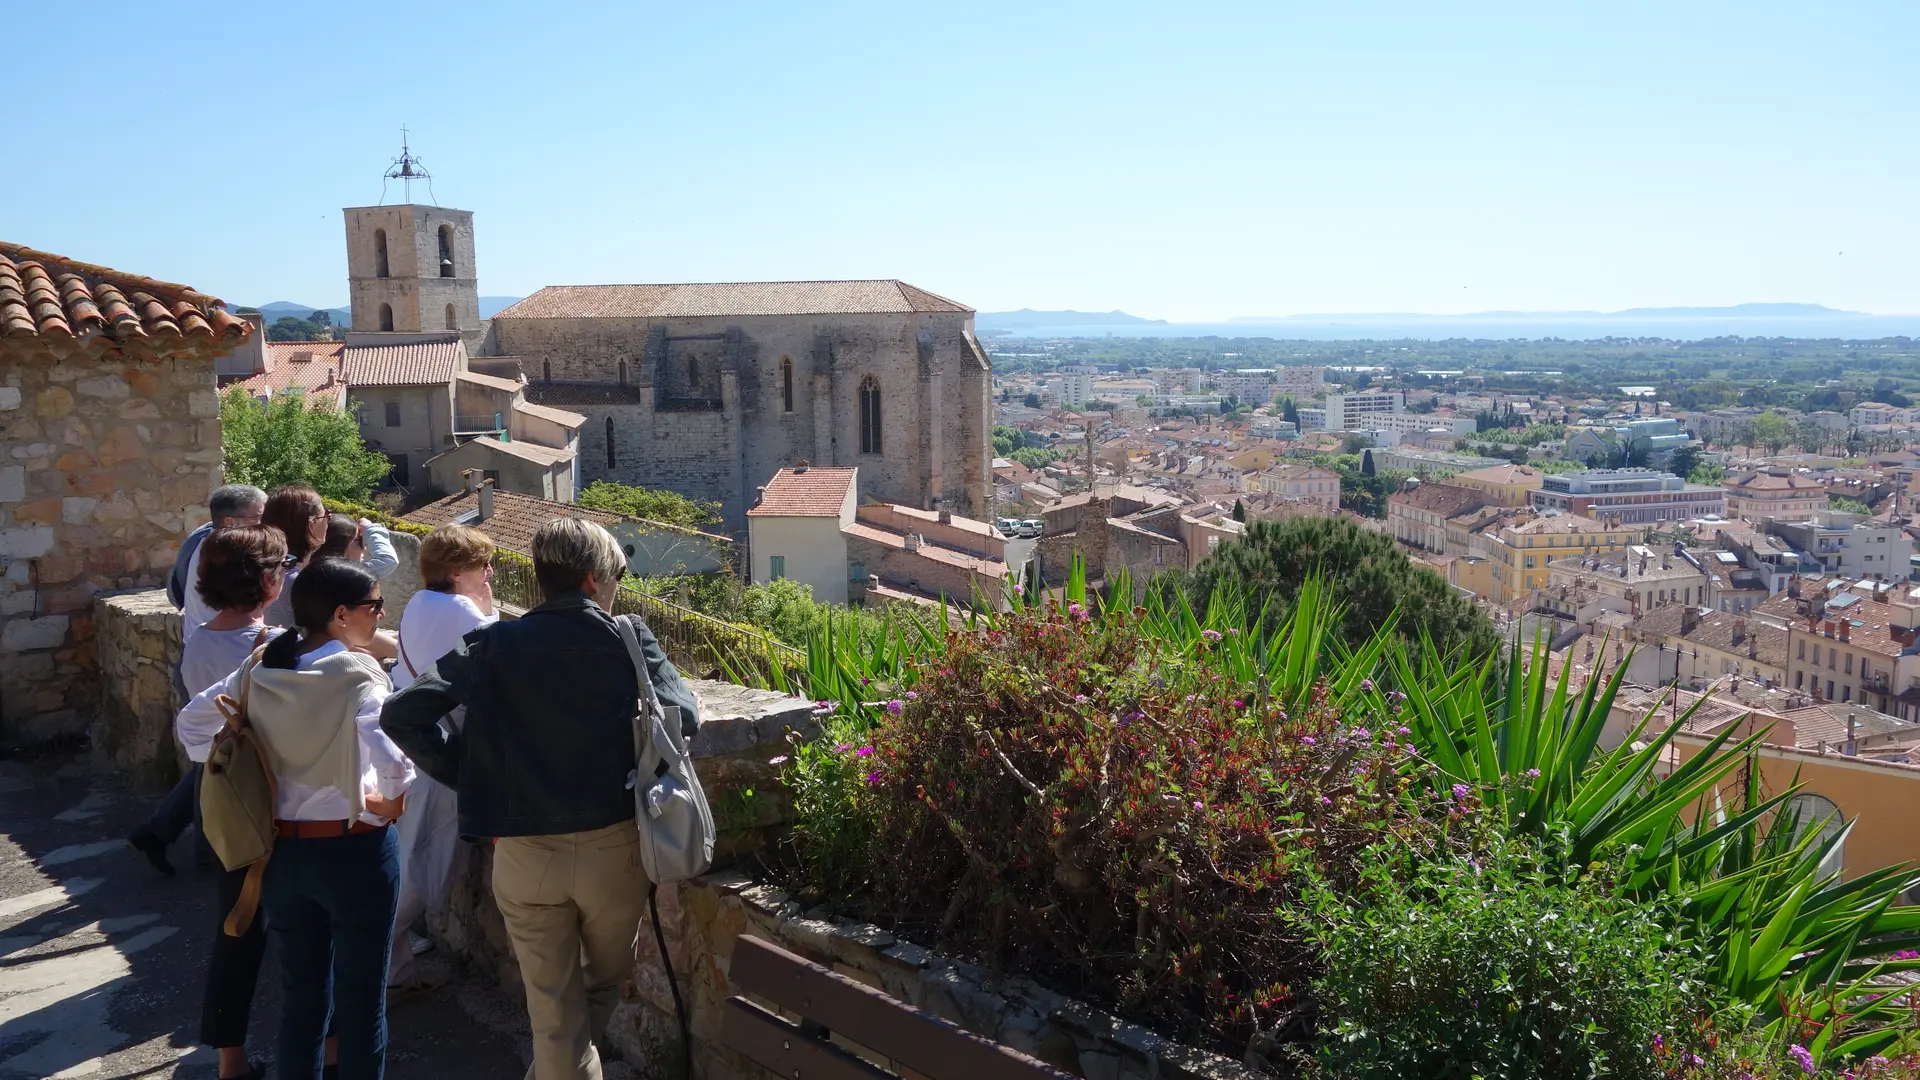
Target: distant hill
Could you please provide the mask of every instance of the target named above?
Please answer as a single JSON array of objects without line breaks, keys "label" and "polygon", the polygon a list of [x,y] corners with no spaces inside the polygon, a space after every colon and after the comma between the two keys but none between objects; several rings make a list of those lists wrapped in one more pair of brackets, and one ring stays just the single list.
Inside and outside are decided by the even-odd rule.
[{"label": "distant hill", "polygon": [[1142,318],[1117,310],[1108,312],[1054,311],[1040,311],[1032,309],[1022,309],[1011,312],[981,312],[976,314],[976,329],[982,332],[996,332],[1043,327],[1150,325],[1165,325],[1167,320]]},{"label": "distant hill", "polygon": [[1420,313],[1320,313],[1283,316],[1239,316],[1229,321],[1269,323],[1297,321],[1385,322],[1504,321],[1574,321],[1585,322],[1638,319],[1681,319],[1855,317],[1865,313],[1830,308],[1819,304],[1791,303],[1745,303],[1731,306],[1638,308],[1609,312],[1587,311],[1534,311],[1500,310],[1461,314],[1440,315]]},{"label": "distant hill", "polygon": [[[259,310],[265,317],[269,325],[280,318],[289,316],[302,319],[309,318],[315,310],[327,310],[335,326],[348,326],[351,320],[350,310],[344,307],[323,309],[287,301],[277,301],[257,306]],[[480,317],[484,320],[490,318],[499,311],[519,301],[522,297],[498,296],[479,296],[478,300]]]}]

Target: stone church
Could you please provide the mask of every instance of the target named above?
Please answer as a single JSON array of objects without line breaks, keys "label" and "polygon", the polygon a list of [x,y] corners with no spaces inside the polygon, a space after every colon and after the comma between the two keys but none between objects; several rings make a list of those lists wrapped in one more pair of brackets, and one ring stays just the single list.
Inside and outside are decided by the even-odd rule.
[{"label": "stone church", "polygon": [[801,462],[858,467],[860,496],[983,517],[989,511],[991,414],[990,361],[973,333],[973,309],[897,280],[574,286],[549,286],[483,322],[479,318],[472,212],[413,205],[346,210],[354,341],[386,336],[459,336],[476,370],[499,375],[516,369],[526,381],[526,401],[587,416],[577,443],[582,483],[599,479],[662,488],[720,503],[728,531],[741,532],[758,488],[780,468]]}]

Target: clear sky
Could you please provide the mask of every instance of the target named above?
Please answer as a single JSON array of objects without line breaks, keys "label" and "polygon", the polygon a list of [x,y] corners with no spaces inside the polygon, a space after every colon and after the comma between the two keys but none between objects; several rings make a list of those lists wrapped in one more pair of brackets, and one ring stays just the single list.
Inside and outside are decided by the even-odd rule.
[{"label": "clear sky", "polygon": [[1920,312],[1920,4],[1912,3],[1220,3],[434,3],[98,3],[0,3],[9,74],[0,123],[0,238],[193,285],[236,302],[344,303],[343,206],[375,203],[404,122],[444,204],[475,211],[482,294],[522,295],[548,284],[896,276],[980,308],[1111,308],[1178,320],[1315,312],[1532,310],[1799,301],[1884,313]]}]

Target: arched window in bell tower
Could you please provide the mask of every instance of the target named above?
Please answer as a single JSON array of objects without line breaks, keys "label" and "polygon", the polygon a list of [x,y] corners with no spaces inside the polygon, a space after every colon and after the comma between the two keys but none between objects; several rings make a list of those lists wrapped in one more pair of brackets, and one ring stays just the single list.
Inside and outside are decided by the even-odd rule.
[{"label": "arched window in bell tower", "polygon": [[454,330],[458,329],[456,315],[455,306],[450,303],[445,306],[445,329],[450,330]]},{"label": "arched window in bell tower", "polygon": [[696,357],[689,355],[687,359],[687,379],[689,391],[699,386],[699,365]]},{"label": "arched window in bell tower", "polygon": [[379,310],[379,330],[390,332],[394,330],[394,317],[393,310],[390,304],[382,303]]},{"label": "arched window in bell tower", "polygon": [[628,365],[626,361],[622,360],[618,364],[618,379],[619,385],[625,386],[628,382]]},{"label": "arched window in bell tower", "polygon": [[551,373],[551,365],[550,361],[543,361],[543,381],[548,382],[552,382]]},{"label": "arched window in bell tower", "polygon": [[782,388],[783,413],[794,413],[795,402],[794,383],[794,369],[791,359],[783,357],[780,364]]},{"label": "arched window in bell tower", "polygon": [[614,419],[609,415],[605,420],[606,460],[606,466],[609,471],[613,470],[616,466],[615,436]]},{"label": "arched window in bell tower", "polygon": [[450,278],[456,276],[453,258],[453,231],[450,224],[442,224],[438,231],[439,277]]},{"label": "arched window in bell tower", "polygon": [[864,454],[882,454],[882,421],[880,388],[876,376],[867,375],[859,385],[860,452]]},{"label": "arched window in bell tower", "polygon": [[375,277],[380,278],[385,278],[389,276],[389,263],[386,233],[384,229],[376,229],[374,233],[374,261]]}]

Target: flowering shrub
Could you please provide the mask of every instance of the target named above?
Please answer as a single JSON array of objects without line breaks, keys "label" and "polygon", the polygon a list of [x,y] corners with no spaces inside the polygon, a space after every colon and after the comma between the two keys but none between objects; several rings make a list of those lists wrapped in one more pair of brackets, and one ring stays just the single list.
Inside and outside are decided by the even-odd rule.
[{"label": "flowering shrub", "polygon": [[868,916],[948,948],[1039,974],[1164,1031],[1241,1053],[1251,1038],[1299,1019],[1312,953],[1282,915],[1308,879],[1347,880],[1359,850],[1390,835],[1401,848],[1431,850],[1449,844],[1449,807],[1424,780],[1384,697],[1343,716],[1317,691],[1287,708],[1232,672],[1223,632],[1208,631],[1183,644],[1139,632],[1129,612],[1090,613],[1077,605],[1012,615],[986,630],[953,632],[908,692],[876,686],[869,739],[842,723],[832,744],[798,751],[789,774],[801,815],[797,846],[808,879],[833,894],[865,898]]}]

